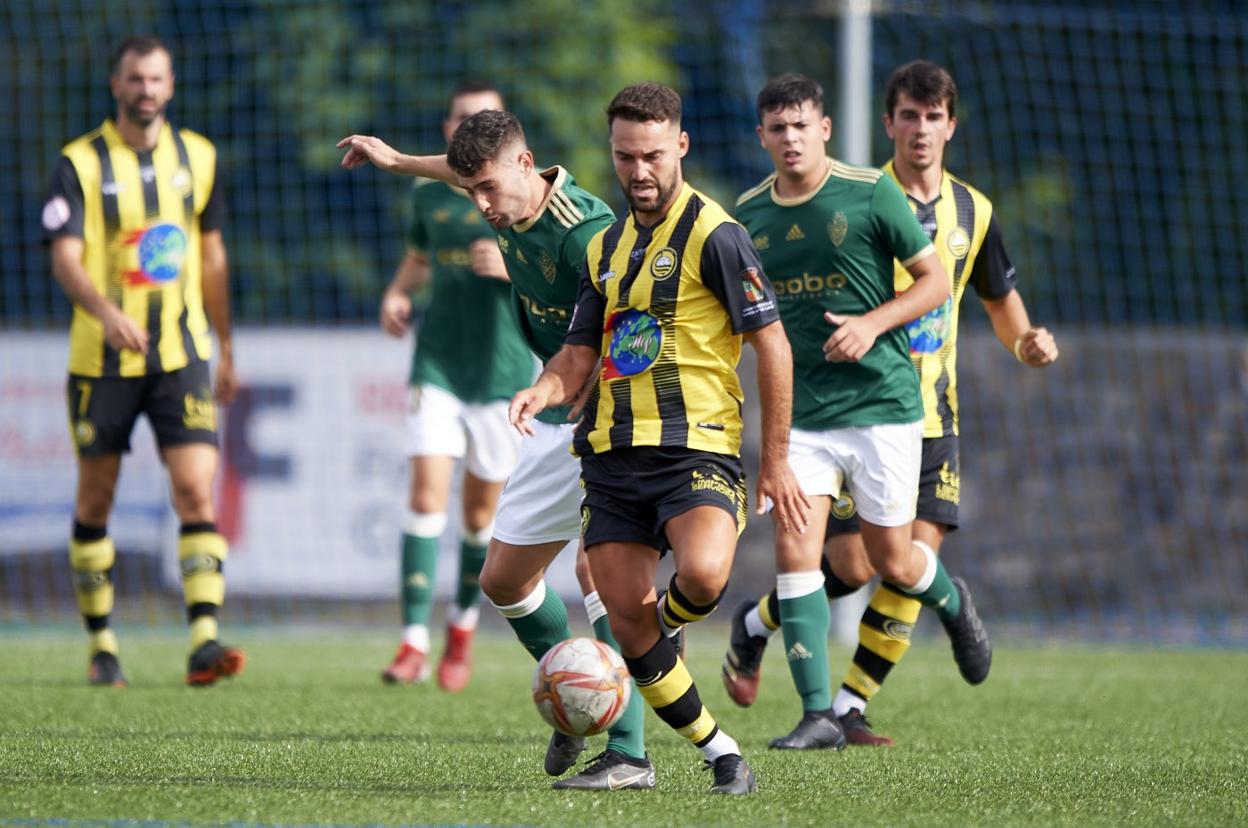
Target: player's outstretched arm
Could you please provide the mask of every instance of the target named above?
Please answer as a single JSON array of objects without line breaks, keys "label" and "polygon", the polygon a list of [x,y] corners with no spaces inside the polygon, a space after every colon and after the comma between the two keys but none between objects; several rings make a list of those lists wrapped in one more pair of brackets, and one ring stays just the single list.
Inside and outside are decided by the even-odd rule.
[{"label": "player's outstretched arm", "polygon": [[745,334],[746,341],[754,348],[758,357],[758,382],[762,412],[762,449],[757,491],[757,512],[763,514],[768,497],[774,503],[777,517],[785,532],[803,533],[808,525],[811,505],[797,481],[787,460],[792,410],[792,379],[793,373],[791,349],[781,323],[777,321]]},{"label": "player's outstretched arm", "polygon": [[826,313],[825,318],[828,323],[837,327],[823,347],[826,360],[832,362],[856,362],[866,354],[880,335],[920,317],[940,306],[949,298],[950,292],[948,274],[934,251],[924,258],[910,264],[907,269],[915,282],[910,288],[862,316],[850,316]]},{"label": "player's outstretched arm", "polygon": [[1045,327],[1032,327],[1024,302],[1016,290],[1012,290],[1001,298],[982,300],[997,338],[1019,361],[1032,367],[1043,367],[1051,364],[1058,359],[1060,352],[1052,334]]},{"label": "player's outstretched arm", "polygon": [[437,179],[455,185],[457,180],[453,172],[447,164],[445,155],[429,156],[416,156],[403,154],[376,137],[356,134],[341,139],[336,146],[347,150],[340,164],[347,169],[354,169],[369,163],[389,173]]},{"label": "player's outstretched arm", "polygon": [[599,352],[590,346],[571,344],[564,344],[560,351],[549,361],[534,385],[515,394],[509,406],[509,422],[523,434],[530,437],[534,433],[531,424],[533,418],[548,407],[566,404],[573,401],[585,386],[598,362]]}]

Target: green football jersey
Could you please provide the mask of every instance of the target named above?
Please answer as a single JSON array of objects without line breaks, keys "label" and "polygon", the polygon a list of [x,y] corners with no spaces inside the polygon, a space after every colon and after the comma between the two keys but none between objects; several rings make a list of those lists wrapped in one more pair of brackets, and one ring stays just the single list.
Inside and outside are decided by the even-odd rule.
[{"label": "green football jersey", "polygon": [[495,234],[463,191],[441,182],[417,182],[411,196],[412,216],[408,237],[409,248],[426,256],[431,271],[431,295],[417,334],[410,378],[412,385],[431,384],[447,390],[465,403],[480,403],[507,399],[529,384],[535,368],[511,305],[511,288],[505,280],[479,276],[471,270],[469,244],[482,238],[493,243]]},{"label": "green football jersey", "polygon": [[[531,350],[545,363],[561,348],[578,297],[581,275],[585,266],[587,245],[593,236],[613,223],[615,218],[610,208],[601,200],[579,187],[564,168],[556,166],[540,172],[553,184],[550,192],[536,214],[526,221],[499,232],[498,242],[506,263],[521,330]],[[556,424],[567,423],[568,407],[561,407],[541,412],[539,421]]]},{"label": "green football jersey", "polygon": [[894,258],[907,265],[928,255],[933,247],[898,186],[879,169],[856,168],[828,158],[828,176],[812,195],[788,200],[775,193],[774,174],[738,198],[737,217],[750,233],[775,291],[780,314],[793,351],[794,371],[793,427],[811,431],[917,421],[924,417],[918,378],[910,359],[908,336],[903,326],[882,334],[863,358],[855,363],[826,362],[821,348],[836,328],[824,319],[824,312],[861,316],[894,297]]}]

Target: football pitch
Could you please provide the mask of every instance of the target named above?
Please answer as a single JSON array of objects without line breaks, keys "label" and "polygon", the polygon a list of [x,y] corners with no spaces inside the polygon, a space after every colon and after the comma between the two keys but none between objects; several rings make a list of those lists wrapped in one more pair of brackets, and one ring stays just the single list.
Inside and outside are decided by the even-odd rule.
[{"label": "football pitch", "polygon": [[[653,792],[553,792],[541,766],[548,733],[527,696],[533,663],[503,630],[491,630],[478,645],[477,672],[467,691],[452,697],[433,686],[386,687],[376,677],[392,653],[391,636],[373,630],[354,635],[268,632],[258,627],[233,630],[251,659],[243,677],[208,690],[183,688],[184,640],[178,633],[124,636],[123,662],[132,686],[122,689],[85,687],[85,648],[78,632],[0,632],[0,826],[147,828],[189,824],[286,825],[462,824],[647,826],[688,825],[1245,825],[1248,815],[1248,653],[1210,650],[1173,651],[999,644],[991,679],[974,690],[960,682],[942,638],[919,640],[870,711],[876,727],[899,741],[893,749],[851,748],[841,753],[782,753],[766,750],[767,739],[788,731],[800,714],[779,645],[768,650],[759,702],[747,711],[730,703],[717,677],[726,628],[707,624],[691,634],[689,663],[709,708],[738,740],[759,777],[760,793],[751,797],[713,797],[698,753],[647,712],[646,725],[659,786]],[[833,647],[837,676],[849,652]],[[599,736],[582,758],[591,758],[605,743]]]}]

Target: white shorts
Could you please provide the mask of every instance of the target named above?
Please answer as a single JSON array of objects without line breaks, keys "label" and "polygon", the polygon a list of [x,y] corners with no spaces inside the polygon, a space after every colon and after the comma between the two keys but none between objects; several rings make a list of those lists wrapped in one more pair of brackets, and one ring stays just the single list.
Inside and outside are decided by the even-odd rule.
[{"label": "white shorts", "polygon": [[579,459],[570,453],[575,424],[556,425],[533,421],[534,436],[522,438],[519,460],[500,497],[494,525],[494,538],[509,544],[527,546],[574,539],[580,536],[580,506],[583,494],[580,482],[581,471]]},{"label": "white shorts", "polygon": [[878,526],[889,527],[904,525],[915,519],[922,454],[922,420],[911,423],[853,427],[816,432],[793,429],[790,436],[789,463],[804,492],[809,496],[826,495],[836,499],[844,486],[852,493],[860,518]]},{"label": "white shorts", "polygon": [[510,426],[507,416],[509,401],[474,404],[464,403],[451,393],[434,385],[412,386],[406,429],[406,449],[409,457],[430,456],[464,458],[466,471],[486,482],[500,482],[506,480],[517,463],[520,435]]}]

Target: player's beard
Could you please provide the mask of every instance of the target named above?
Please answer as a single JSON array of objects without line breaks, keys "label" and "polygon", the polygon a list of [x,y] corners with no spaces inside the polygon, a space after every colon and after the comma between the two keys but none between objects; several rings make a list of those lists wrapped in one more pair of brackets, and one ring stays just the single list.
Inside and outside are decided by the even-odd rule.
[{"label": "player's beard", "polygon": [[146,127],[152,124],[163,116],[166,107],[162,105],[149,112],[142,111],[138,105],[138,101],[127,104],[123,107],[127,120],[140,126]]},{"label": "player's beard", "polygon": [[669,202],[676,189],[677,183],[677,175],[674,170],[669,179],[665,181],[655,177],[654,182],[657,191],[654,197],[643,200],[634,195],[632,187],[633,182],[631,180],[625,194],[631,209],[638,212],[648,213],[656,211]]}]

